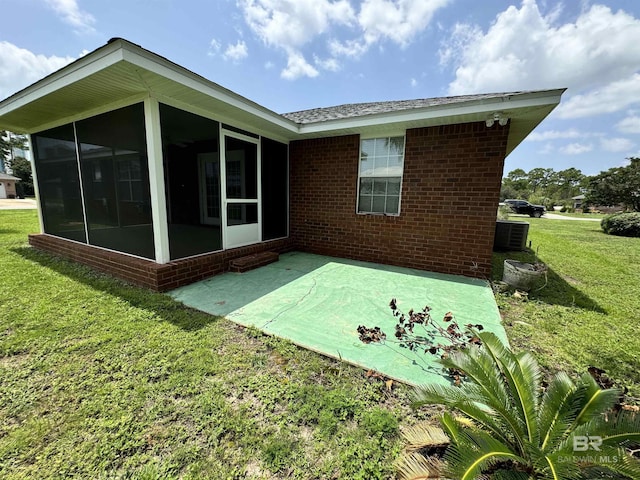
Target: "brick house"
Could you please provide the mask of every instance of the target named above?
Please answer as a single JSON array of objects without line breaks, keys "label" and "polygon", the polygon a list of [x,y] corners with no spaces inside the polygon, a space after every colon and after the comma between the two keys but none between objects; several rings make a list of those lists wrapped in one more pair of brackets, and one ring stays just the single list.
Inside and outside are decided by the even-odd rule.
[{"label": "brick house", "polygon": [[163,291],[229,270],[231,260],[262,252],[303,251],[468,276],[489,275],[496,215],[504,158],[557,106],[564,89],[345,105],[279,115],[124,39],[113,39],[104,46],[0,102],[0,129],[29,134],[34,160],[41,233],[28,237],[34,247],[81,262],[136,284]]}]

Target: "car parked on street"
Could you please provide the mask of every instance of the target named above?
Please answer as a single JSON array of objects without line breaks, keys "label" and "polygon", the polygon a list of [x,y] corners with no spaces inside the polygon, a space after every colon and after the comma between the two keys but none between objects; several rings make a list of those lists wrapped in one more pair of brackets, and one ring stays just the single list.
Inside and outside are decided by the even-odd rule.
[{"label": "car parked on street", "polygon": [[511,199],[506,199],[504,202],[505,205],[509,206],[514,213],[521,214],[525,214],[531,217],[540,218],[545,212],[545,207],[541,205],[536,205],[532,204],[527,201],[523,200]]}]

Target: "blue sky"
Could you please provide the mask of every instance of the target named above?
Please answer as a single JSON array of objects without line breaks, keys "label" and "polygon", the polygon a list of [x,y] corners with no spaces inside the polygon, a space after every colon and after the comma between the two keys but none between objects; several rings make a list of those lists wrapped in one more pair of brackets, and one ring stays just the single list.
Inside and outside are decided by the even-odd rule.
[{"label": "blue sky", "polygon": [[0,98],[6,97],[103,44],[111,37],[123,37],[279,113],[347,103],[435,97],[452,95],[568,87],[561,105],[506,160],[505,174],[514,169],[551,168],[557,171],[574,166],[589,175],[624,164],[627,156],[640,156],[640,3],[636,0],[568,1],[533,0],[155,0],[0,0]]}]

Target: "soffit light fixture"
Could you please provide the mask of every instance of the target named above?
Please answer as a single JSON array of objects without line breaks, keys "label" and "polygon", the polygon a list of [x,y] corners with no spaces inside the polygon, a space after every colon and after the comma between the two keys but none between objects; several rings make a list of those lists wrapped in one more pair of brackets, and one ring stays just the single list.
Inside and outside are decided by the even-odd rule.
[{"label": "soffit light fixture", "polygon": [[508,123],[509,119],[509,117],[503,112],[495,112],[486,118],[486,126],[490,128],[491,127],[493,126],[495,122],[498,122],[500,126],[504,126]]}]

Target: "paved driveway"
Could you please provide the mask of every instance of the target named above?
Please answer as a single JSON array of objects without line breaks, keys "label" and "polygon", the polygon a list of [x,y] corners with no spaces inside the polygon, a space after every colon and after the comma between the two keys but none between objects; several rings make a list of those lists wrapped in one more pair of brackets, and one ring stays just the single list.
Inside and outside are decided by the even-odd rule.
[{"label": "paved driveway", "polygon": [[36,201],[33,199],[0,199],[0,210],[30,209],[36,209],[37,207]]}]

